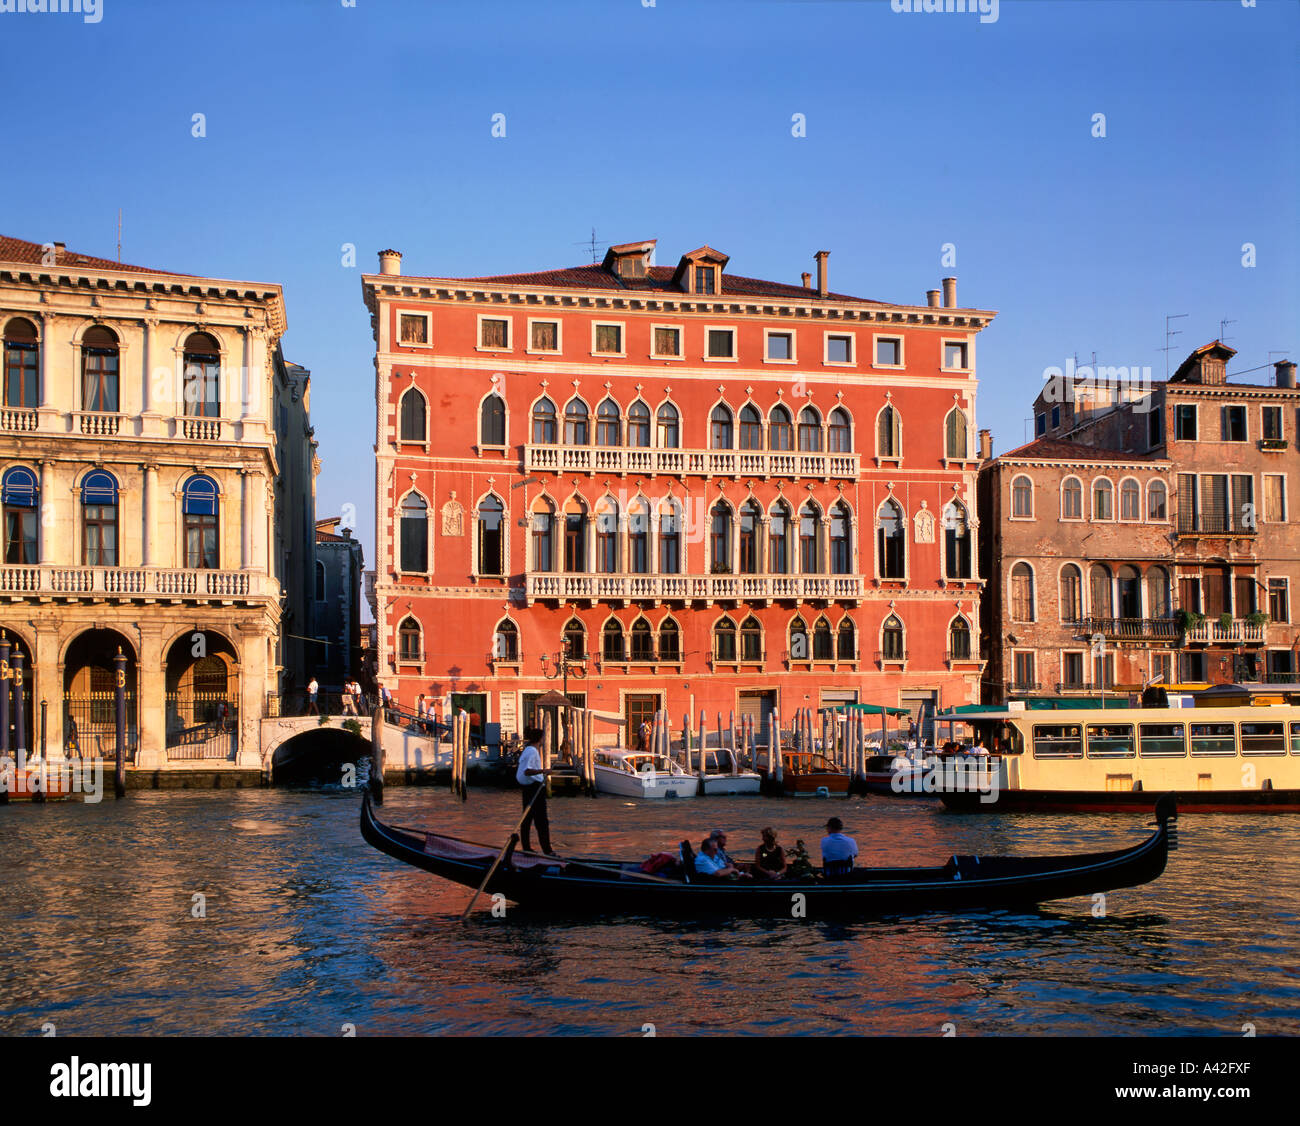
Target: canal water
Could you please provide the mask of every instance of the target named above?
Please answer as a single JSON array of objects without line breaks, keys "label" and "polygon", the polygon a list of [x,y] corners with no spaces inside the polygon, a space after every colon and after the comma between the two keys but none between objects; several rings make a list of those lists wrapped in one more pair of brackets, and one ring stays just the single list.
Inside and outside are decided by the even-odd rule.
[{"label": "canal water", "polygon": [[[834,923],[790,919],[706,924],[671,920],[537,921],[517,912],[457,921],[470,893],[382,856],[360,840],[356,793],[324,788],[130,794],[124,801],[0,807],[0,1035],[38,1035],[50,1023],[59,1035],[338,1035],[351,1024],[359,1035],[498,1034],[673,1034],[941,1034],[946,1024],[958,1035],[1131,1035],[1300,1033],[1300,819],[1283,816],[1189,816],[1181,820],[1182,847],[1159,882],[1109,894],[1102,918],[1087,898],[1058,902],[1040,911]],[[553,842],[560,851],[642,855],[725,827],[733,855],[749,856],[763,826],[774,826],[787,846],[800,836],[814,849],[827,815],[840,814],[868,862],[927,863],[956,852],[1024,854],[1092,849],[1140,839],[1148,818],[1138,816],[956,815],[930,802],[876,797],[844,801],[711,798],[664,803],[606,797],[552,799]],[[518,793],[478,789],[463,805],[444,790],[389,787],[383,816],[397,824],[435,825],[460,836],[501,842],[519,813]]]}]

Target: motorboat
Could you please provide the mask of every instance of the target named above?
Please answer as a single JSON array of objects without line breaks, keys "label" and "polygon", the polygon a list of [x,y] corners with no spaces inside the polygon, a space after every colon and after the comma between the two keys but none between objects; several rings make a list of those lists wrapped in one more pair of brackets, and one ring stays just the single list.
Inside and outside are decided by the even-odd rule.
[{"label": "motorboat", "polygon": [[696,796],[699,786],[698,779],[665,755],[624,748],[601,748],[594,753],[595,788],[601,793],[638,798],[672,798]]},{"label": "motorboat", "polygon": [[[704,750],[704,772],[698,776],[701,796],[758,794],[761,790],[762,778],[759,773],[742,769],[733,751],[725,747]],[[695,766],[698,762],[699,751],[692,753],[693,762],[688,765]]]}]

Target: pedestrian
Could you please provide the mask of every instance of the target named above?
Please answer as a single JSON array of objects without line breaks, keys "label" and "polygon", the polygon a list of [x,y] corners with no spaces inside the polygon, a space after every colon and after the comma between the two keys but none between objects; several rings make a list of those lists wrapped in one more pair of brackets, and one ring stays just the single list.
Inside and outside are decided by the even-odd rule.
[{"label": "pedestrian", "polygon": [[356,716],[355,697],[353,690],[353,682],[350,679],[343,684],[342,701],[343,714]]},{"label": "pedestrian", "polygon": [[308,705],[307,714],[319,714],[317,703],[319,689],[319,685],[317,680],[314,675],[307,686],[308,696]]},{"label": "pedestrian", "polygon": [[531,852],[531,829],[535,824],[542,851],[548,855],[555,856],[551,849],[545,778],[550,772],[543,769],[541,754],[539,747],[543,736],[542,728],[532,727],[524,731],[525,746],[521,754],[515,777],[521,786],[522,808],[528,811],[520,826],[520,839],[524,852]]}]

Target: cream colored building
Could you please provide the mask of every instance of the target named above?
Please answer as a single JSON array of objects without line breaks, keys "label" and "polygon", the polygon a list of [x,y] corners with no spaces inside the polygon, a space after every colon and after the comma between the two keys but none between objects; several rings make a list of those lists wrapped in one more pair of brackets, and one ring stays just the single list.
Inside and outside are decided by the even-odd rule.
[{"label": "cream colored building", "polygon": [[3,491],[3,558],[0,562],[0,625],[29,670],[28,744],[39,749],[41,703],[45,703],[47,753],[114,754],[112,661],[119,648],[127,658],[129,751],[136,769],[261,767],[259,724],[268,692],[280,691],[283,669],[304,667],[299,638],[312,635],[307,581],[314,573],[314,479],[318,464],[308,418],[310,373],[283,360],[278,343],[287,326],[280,286],[166,273],[72,253],[63,246],[0,238],[0,331],[3,335],[3,398],[0,402],[0,487]]}]

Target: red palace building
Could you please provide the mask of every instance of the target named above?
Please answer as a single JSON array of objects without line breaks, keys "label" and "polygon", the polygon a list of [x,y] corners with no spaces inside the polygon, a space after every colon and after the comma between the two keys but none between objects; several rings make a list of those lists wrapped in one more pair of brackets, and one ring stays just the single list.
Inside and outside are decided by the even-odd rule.
[{"label": "red palace building", "polygon": [[423,695],[442,709],[462,707],[509,735],[530,721],[541,694],[565,689],[577,703],[638,723],[660,706],[673,715],[780,714],[854,701],[909,707],[924,721],[927,709],[978,701],[980,675],[975,352],[977,334],[996,314],[958,306],[952,277],[922,305],[888,304],[829,291],[825,251],[800,286],[727,274],[728,256],[704,245],[668,268],[653,265],[654,240],[611,247],[601,264],[475,279],[405,276],[396,250],[380,253],[380,273],[362,278],[377,350],[375,610],[379,677],[407,707]]}]

